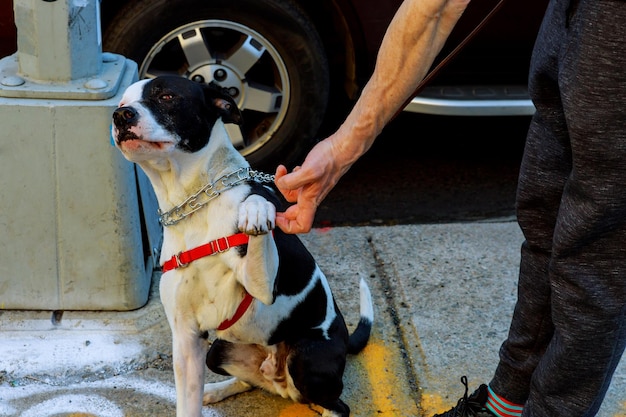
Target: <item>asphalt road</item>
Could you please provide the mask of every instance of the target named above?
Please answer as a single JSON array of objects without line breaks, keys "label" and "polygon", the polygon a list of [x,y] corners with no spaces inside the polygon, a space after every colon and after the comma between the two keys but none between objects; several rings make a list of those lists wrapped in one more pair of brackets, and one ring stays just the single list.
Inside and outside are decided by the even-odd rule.
[{"label": "asphalt road", "polygon": [[318,209],[315,227],[337,226],[410,224],[455,222],[509,218],[513,217],[516,185],[526,132],[530,121],[530,117],[449,117],[402,114],[388,125],[371,149],[347,173]]}]

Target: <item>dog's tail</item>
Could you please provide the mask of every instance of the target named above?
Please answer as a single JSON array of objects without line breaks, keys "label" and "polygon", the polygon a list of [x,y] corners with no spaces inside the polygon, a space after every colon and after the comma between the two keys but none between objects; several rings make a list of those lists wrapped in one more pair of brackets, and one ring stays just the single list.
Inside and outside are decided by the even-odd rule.
[{"label": "dog's tail", "polygon": [[360,279],[360,319],[356,328],[349,338],[348,347],[348,353],[355,354],[361,351],[366,346],[370,336],[374,317],[374,311],[371,293],[367,284],[363,278]]}]

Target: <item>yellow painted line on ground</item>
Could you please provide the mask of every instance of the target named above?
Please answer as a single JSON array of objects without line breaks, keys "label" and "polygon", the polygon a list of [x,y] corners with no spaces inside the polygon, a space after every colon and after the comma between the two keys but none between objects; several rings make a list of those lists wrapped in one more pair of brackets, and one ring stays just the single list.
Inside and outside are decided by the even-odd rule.
[{"label": "yellow painted line on ground", "polygon": [[421,397],[421,405],[423,412],[425,416],[429,416],[444,412],[450,409],[454,404],[451,405],[446,402],[441,395],[433,394],[423,393]]},{"label": "yellow painted line on ground", "polygon": [[398,378],[393,371],[397,368],[394,363],[390,363],[393,358],[392,352],[384,346],[376,343],[372,343],[367,345],[362,354],[366,363],[366,369],[371,387],[372,400],[376,409],[376,415],[381,416],[397,416],[398,409],[398,405],[394,398],[400,384],[405,385]]}]

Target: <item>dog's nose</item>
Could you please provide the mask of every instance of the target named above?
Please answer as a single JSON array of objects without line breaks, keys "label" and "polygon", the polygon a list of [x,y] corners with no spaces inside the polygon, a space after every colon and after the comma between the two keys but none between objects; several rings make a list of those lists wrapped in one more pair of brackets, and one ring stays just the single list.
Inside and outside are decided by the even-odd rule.
[{"label": "dog's nose", "polygon": [[130,107],[120,107],[113,111],[113,117],[114,123],[118,126],[124,125],[131,124],[137,120],[138,116],[138,112],[134,108]]}]

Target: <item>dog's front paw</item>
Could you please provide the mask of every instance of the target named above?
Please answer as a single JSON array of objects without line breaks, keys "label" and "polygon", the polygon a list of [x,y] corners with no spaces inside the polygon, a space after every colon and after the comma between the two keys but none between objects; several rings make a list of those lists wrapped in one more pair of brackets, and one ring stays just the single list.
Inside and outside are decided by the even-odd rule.
[{"label": "dog's front paw", "polygon": [[265,234],[274,229],[275,225],[276,211],[275,206],[259,195],[252,194],[241,203],[239,207],[238,228],[240,231],[249,235],[260,235]]}]

